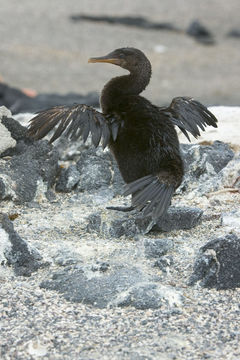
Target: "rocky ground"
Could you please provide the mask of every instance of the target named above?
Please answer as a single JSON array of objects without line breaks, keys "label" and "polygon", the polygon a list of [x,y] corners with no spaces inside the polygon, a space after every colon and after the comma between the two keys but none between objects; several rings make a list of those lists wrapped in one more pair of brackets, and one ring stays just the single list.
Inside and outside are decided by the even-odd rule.
[{"label": "rocky ground", "polygon": [[115,163],[107,151],[93,149],[90,142],[85,145],[80,143],[71,145],[63,139],[53,147],[42,141],[34,143],[25,137],[25,128],[11,118],[9,111],[1,108],[2,122],[0,131],[5,131],[5,148],[1,147],[0,174],[1,214],[0,219],[1,345],[1,358],[6,359],[100,359],[236,359],[240,358],[239,337],[240,236],[239,189],[240,161],[239,148],[217,141],[210,145],[181,145],[187,173],[167,215],[154,226],[150,218],[142,218],[138,212],[123,213],[107,210],[105,206],[129,203],[120,195],[123,184]]}]

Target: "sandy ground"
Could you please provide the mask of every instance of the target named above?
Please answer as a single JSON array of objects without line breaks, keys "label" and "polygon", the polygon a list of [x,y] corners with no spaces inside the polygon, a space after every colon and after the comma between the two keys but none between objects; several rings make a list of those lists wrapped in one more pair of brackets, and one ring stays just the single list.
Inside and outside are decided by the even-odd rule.
[{"label": "sandy ground", "polygon": [[[8,2],[0,0],[0,29],[1,38],[0,47],[0,74],[10,85],[35,89],[40,92],[58,92],[65,93],[71,91],[85,93],[91,90],[100,91],[104,83],[111,77],[119,73],[120,69],[100,64],[94,65],[87,65],[87,59],[91,56],[103,55],[116,48],[124,46],[132,46],[142,49],[149,57],[153,66],[153,75],[151,83],[144,94],[157,104],[166,104],[176,95],[190,95],[209,105],[239,105],[240,81],[239,83],[240,40],[225,36],[233,28],[239,28],[239,17],[240,5],[239,0],[215,0],[198,2],[189,0],[168,0],[164,1],[152,0],[147,1],[139,0],[132,2],[126,0],[120,1],[90,0],[86,1],[72,0],[67,1],[59,0],[35,2],[28,0],[17,1],[13,0]],[[79,13],[98,15],[121,15],[144,16],[154,22],[170,22],[184,31],[196,17],[215,35],[216,46],[204,46],[182,33],[178,34],[165,31],[147,30],[124,26],[85,22],[72,23],[68,16]],[[165,49],[163,53],[158,53],[155,48],[160,45]]]}]

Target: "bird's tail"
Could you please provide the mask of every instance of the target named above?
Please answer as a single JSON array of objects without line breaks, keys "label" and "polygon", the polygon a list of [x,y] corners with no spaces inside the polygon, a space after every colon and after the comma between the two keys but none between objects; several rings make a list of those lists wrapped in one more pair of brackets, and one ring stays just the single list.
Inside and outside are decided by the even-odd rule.
[{"label": "bird's tail", "polygon": [[167,212],[168,207],[170,206],[172,197],[175,191],[176,186],[175,186],[174,182],[166,181],[168,182],[161,181],[160,177],[156,175],[148,175],[130,183],[125,186],[124,195],[132,194],[132,206],[143,210],[143,215],[151,215],[154,221],[156,221]]}]

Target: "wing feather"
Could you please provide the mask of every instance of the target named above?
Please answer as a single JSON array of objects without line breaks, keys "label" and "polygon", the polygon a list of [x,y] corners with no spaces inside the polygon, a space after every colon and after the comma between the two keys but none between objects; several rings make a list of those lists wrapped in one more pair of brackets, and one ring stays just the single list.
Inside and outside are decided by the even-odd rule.
[{"label": "wing feather", "polygon": [[189,137],[187,133],[188,132],[190,133],[196,138],[201,135],[199,130],[205,131],[206,126],[210,126],[217,127],[217,119],[204,105],[197,101],[189,97],[175,97],[172,101],[169,107],[159,110],[166,112],[173,124],[179,127],[180,129],[190,142]]},{"label": "wing feather", "polygon": [[96,148],[102,140],[103,149],[107,146],[111,138],[115,141],[118,135],[119,128],[120,126],[119,119],[110,115],[105,116],[93,108],[83,104],[76,104],[72,106],[58,106],[45,110],[39,112],[34,118],[30,120],[30,124],[28,128],[28,135],[36,139],[37,140],[42,138],[48,134],[53,129],[53,134],[50,140],[51,144],[64,133],[69,138],[75,140],[82,137],[84,142],[86,141],[90,132],[92,137],[92,142]]}]

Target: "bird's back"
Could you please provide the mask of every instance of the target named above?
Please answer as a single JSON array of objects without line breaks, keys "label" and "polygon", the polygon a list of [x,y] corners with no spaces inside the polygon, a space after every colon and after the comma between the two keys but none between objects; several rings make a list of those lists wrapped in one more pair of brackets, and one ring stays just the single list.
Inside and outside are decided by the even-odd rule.
[{"label": "bird's back", "polygon": [[179,143],[176,131],[166,115],[158,110],[159,109],[146,99],[137,95],[123,97],[115,107],[114,112],[121,122],[122,126],[120,127],[116,141],[111,141],[110,146],[118,163],[121,172],[125,181],[130,182],[147,175],[152,174],[156,174],[163,169],[169,169],[172,163],[177,163],[182,169],[182,161],[179,154]]}]

